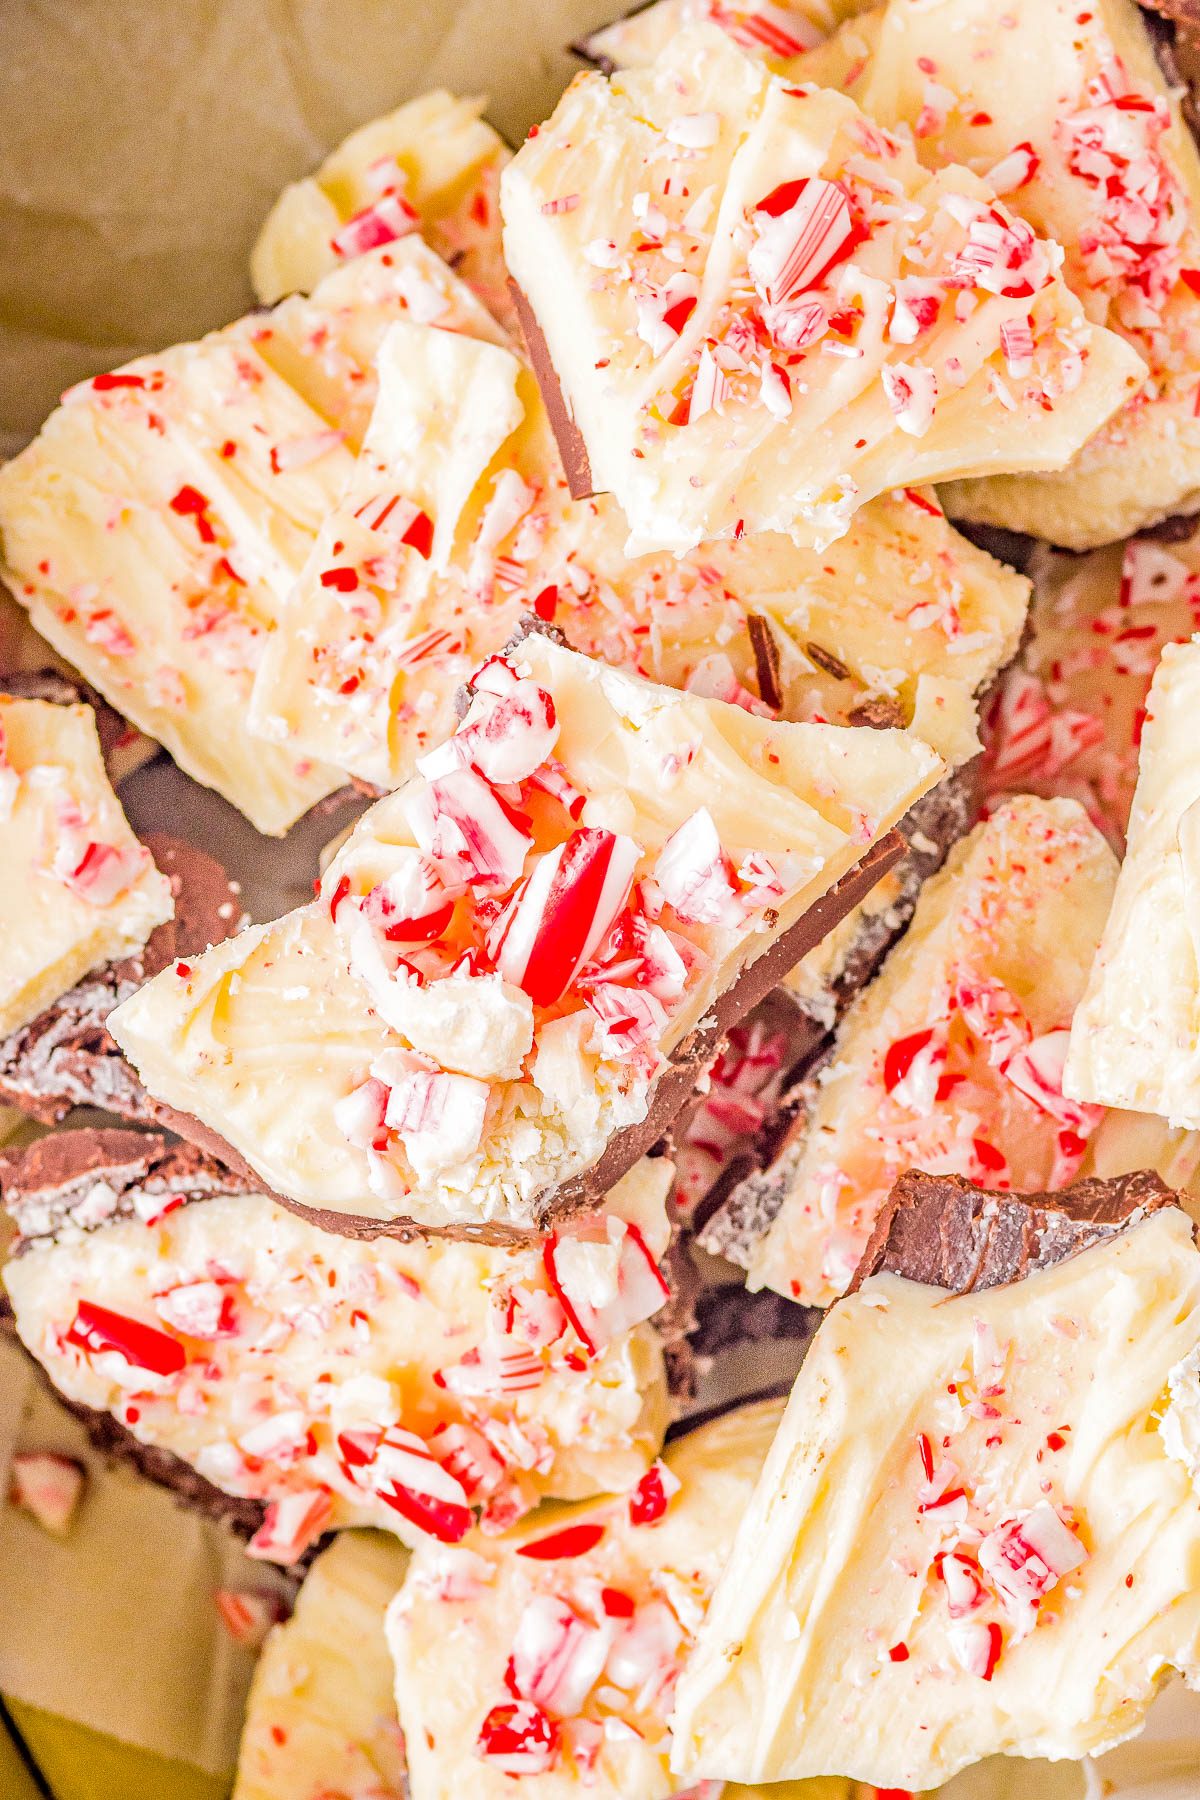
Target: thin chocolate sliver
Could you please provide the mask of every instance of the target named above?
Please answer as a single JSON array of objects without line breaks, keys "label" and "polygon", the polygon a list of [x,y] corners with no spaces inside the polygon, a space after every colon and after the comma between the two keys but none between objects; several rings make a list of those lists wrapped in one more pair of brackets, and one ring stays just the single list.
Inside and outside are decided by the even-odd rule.
[{"label": "thin chocolate sliver", "polygon": [[571,497],[576,500],[590,498],[595,491],[587,448],[559,382],[548,345],[529,300],[516,282],[510,279],[508,284],[532,366],[556,441]]},{"label": "thin chocolate sliver", "polygon": [[1110,1242],[1150,1213],[1179,1203],[1179,1197],[1148,1169],[1110,1179],[1088,1178],[1058,1192],[1021,1195],[976,1187],[962,1177],[910,1171],[900,1177],[881,1210],[848,1292],[855,1292],[868,1277],[884,1271],[958,1295],[1011,1284],[1067,1260],[1100,1243]]}]

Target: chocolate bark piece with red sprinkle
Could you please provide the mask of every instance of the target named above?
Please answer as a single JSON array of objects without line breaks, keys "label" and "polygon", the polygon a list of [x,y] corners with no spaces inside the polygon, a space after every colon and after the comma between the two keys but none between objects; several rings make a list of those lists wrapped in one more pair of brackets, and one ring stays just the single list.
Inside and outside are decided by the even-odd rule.
[{"label": "chocolate bark piece with red sprinkle", "polygon": [[[60,705],[85,704],[93,709],[102,753],[112,781],[116,782],[122,773],[120,752],[127,750],[139,736],[135,728],[108,704],[98,692],[81,678],[69,676],[52,667],[39,669],[0,672],[0,692],[22,699],[37,699]],[[144,739],[149,752],[138,760],[142,762],[159,753],[158,747]]]},{"label": "chocolate bark piece with red sprinkle", "polygon": [[74,1106],[92,1106],[138,1123],[155,1124],[157,1115],[137,1076],[106,1030],[106,1016],[144,981],[173,964],[233,935],[246,921],[237,885],[231,882],[219,862],[194,845],[165,835],[148,834],[145,841],[160,872],[169,878],[175,903],[175,917],[157,927],[139,953],[97,968],[27,1024],[0,1041],[0,1104],[9,1104],[44,1124],[59,1124]]},{"label": "chocolate bark piece with red sprinkle", "polygon": [[880,1214],[848,1291],[854,1293],[869,1276],[888,1272],[959,1295],[1014,1283],[1114,1238],[1156,1210],[1181,1204],[1179,1197],[1150,1169],[1106,1179],[1088,1178],[1058,1192],[1022,1195],[976,1187],[963,1177],[910,1171],[900,1176]]}]

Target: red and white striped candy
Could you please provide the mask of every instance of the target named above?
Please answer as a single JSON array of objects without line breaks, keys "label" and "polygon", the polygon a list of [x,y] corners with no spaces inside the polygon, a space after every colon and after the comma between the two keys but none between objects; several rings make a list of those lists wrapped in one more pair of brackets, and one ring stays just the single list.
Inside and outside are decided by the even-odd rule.
[{"label": "red and white striped candy", "polygon": [[535,1595],[528,1603],[514,1634],[511,1673],[516,1692],[549,1712],[568,1718],[579,1713],[604,1667],[617,1628],[606,1618],[599,1626],[582,1618],[561,1598],[545,1593]]},{"label": "red and white striped candy", "polygon": [[994,208],[984,208],[960,195],[950,194],[943,203],[954,218],[966,226],[967,240],[951,263],[951,279],[1006,297],[1029,297],[1051,281],[1053,270],[1048,250],[1025,221]]},{"label": "red and white striped candy", "polygon": [[658,1000],[668,1004],[682,996],[687,983],[689,967],[678,947],[679,941],[659,925],[652,924],[638,912],[632,915],[630,933],[635,953],[640,959],[641,965],[638,974],[639,985]]},{"label": "red and white striped candy", "polygon": [[155,1309],[164,1322],[183,1335],[203,1340],[211,1340],[232,1334],[234,1322],[233,1300],[227,1289],[214,1281],[205,1280],[181,1284],[155,1297]]},{"label": "red and white striped candy", "polygon": [[831,268],[848,256],[860,238],[845,190],[839,184],[814,177],[782,184],[761,200],[753,216],[757,236],[748,254],[749,273],[759,295],[770,306],[780,306],[792,296],[816,287]]},{"label": "red and white striped candy", "polygon": [[382,245],[406,236],[420,228],[420,216],[402,196],[394,193],[384,195],[344,223],[329,241],[336,255],[346,258],[356,257]]},{"label": "red and white striped candy", "polygon": [[327,1489],[310,1489],[286,1494],[268,1504],[264,1521],[246,1546],[246,1554],[254,1558],[286,1564],[294,1563],[323,1533],[332,1515],[332,1498]]},{"label": "red and white striped candy", "polygon": [[468,884],[506,888],[519,878],[533,839],[522,816],[508,807],[484,777],[471,768],[461,768],[434,779],[408,801],[408,820],[420,847],[433,858],[449,863]]},{"label": "red and white striped candy", "polygon": [[1012,670],[1006,679],[994,720],[989,755],[994,775],[1012,777],[1018,772],[1031,773],[1038,767],[1048,751],[1051,739],[1051,707],[1043,684],[1039,678],[1024,671]]},{"label": "red and white striped candy", "polygon": [[971,1558],[959,1552],[952,1552],[941,1559],[940,1572],[946,1590],[948,1611],[952,1620],[962,1618],[978,1608],[986,1599],[986,1591],[977,1567]]},{"label": "red and white striped candy", "polygon": [[735,882],[733,863],[722,847],[716,825],[708,808],[700,808],[665,841],[653,868],[653,877],[664,899],[683,921],[716,925],[735,930],[744,925],[748,908]]},{"label": "red and white striped candy", "polygon": [[671,1608],[660,1600],[653,1600],[638,1607],[633,1617],[626,1622],[608,1654],[605,1672],[614,1685],[634,1695],[637,1710],[649,1710],[673,1684],[678,1674],[680,1653],[683,1643],[683,1631]]},{"label": "red and white striped candy", "polygon": [[83,1466],[71,1458],[48,1452],[27,1452],[13,1455],[9,1469],[9,1502],[27,1512],[47,1530],[58,1536],[66,1535],[83,1493],[86,1478]]},{"label": "red and white striped candy", "polygon": [[950,1625],[947,1632],[948,1641],[955,1660],[965,1672],[986,1681],[991,1680],[1003,1646],[1003,1638],[1000,1626],[996,1623],[958,1622]]},{"label": "red and white striped candy", "polygon": [[214,1601],[226,1631],[234,1642],[253,1650],[260,1648],[273,1625],[287,1615],[277,1596],[258,1591],[216,1589],[214,1593]]},{"label": "red and white striped candy", "polygon": [[501,1773],[513,1776],[535,1775],[550,1772],[558,1761],[562,1736],[558,1724],[530,1701],[517,1701],[492,1708],[483,1721],[476,1744],[476,1755]]},{"label": "red and white striped candy", "polygon": [[530,785],[544,792],[560,803],[573,821],[578,821],[586,803],[586,796],[571,782],[564,765],[550,757],[529,777]]},{"label": "red and white striped candy", "polygon": [[150,853],[142,846],[114,846],[89,839],[85,831],[71,830],[64,833],[58,841],[50,872],[79,897],[98,907],[108,906],[121,894],[129,889],[150,864]]},{"label": "red and white striped candy", "polygon": [[927,432],[933,422],[937,396],[937,382],[933,371],[919,364],[895,363],[881,368],[881,379],[889,407],[900,429],[909,435],[918,437]]},{"label": "red and white striped candy", "polygon": [[467,715],[455,734],[455,742],[471,764],[490,782],[504,784],[526,780],[550,755],[560,734],[552,696],[535,682],[527,679],[518,681],[505,695],[477,692]]},{"label": "red and white striped candy", "polygon": [[482,1137],[490,1090],[486,1083],[475,1078],[439,1070],[412,1070],[403,1074],[390,1091],[385,1114],[386,1125],[400,1137],[407,1155],[418,1175],[425,1180],[468,1159],[477,1149]]},{"label": "red and white striped candy", "polygon": [[1032,317],[1005,320],[1000,327],[1000,338],[1007,374],[1014,380],[1022,379],[1032,374],[1035,345]]},{"label": "red and white striped candy", "polygon": [[1032,180],[1040,165],[1040,157],[1027,140],[1019,144],[988,171],[985,179],[999,197],[1018,190]]},{"label": "red and white striped candy", "polygon": [[703,658],[688,675],[684,684],[686,691],[739,706],[757,716],[774,717],[774,710],[739,682],[730,658],[723,652],[714,652]]},{"label": "red and white striped candy", "polygon": [[334,1123],[353,1147],[363,1150],[380,1150],[386,1148],[386,1133],[385,1118],[389,1093],[388,1087],[378,1078],[370,1077],[336,1103],[333,1108]]},{"label": "red and white striped candy", "polygon": [[526,991],[536,1006],[550,1007],[567,992],[580,968],[597,950],[625,906],[642,852],[636,841],[596,826],[576,829],[566,841],[541,857],[504,914],[494,952],[499,973],[508,981]]},{"label": "red and white striped candy", "polygon": [[934,1110],[939,1081],[947,1059],[947,1043],[930,1028],[907,1036],[890,1045],[885,1057],[883,1074],[885,1089],[897,1103],[924,1117],[930,1116]]},{"label": "red and white striped candy", "polygon": [[709,18],[742,47],[754,51],[766,50],[771,55],[789,59],[815,47],[822,41],[822,33],[814,23],[802,14],[768,0],[755,0],[750,7],[729,7],[715,3],[711,6]]},{"label": "red and white striped candy", "polygon": [[988,1533],[979,1545],[978,1564],[1004,1602],[1025,1625],[1031,1623],[1030,1616],[1042,1598],[1055,1587],[1059,1579],[1081,1565],[1089,1555],[1078,1538],[1048,1502],[1041,1502],[1027,1514],[1005,1523]]},{"label": "red and white striped candy", "polygon": [[454,892],[447,889],[441,872],[428,856],[402,846],[397,852],[397,866],[362,899],[359,906],[373,929],[388,942],[413,945],[431,942],[443,933],[452,918]]},{"label": "red and white striped candy", "polygon": [[481,1432],[464,1422],[450,1422],[439,1427],[429,1439],[429,1450],[459,1484],[468,1500],[475,1501],[491,1494],[503,1483],[507,1472],[504,1462]]},{"label": "red and white striped candy", "polygon": [[667,1008],[649,991],[608,982],[598,982],[590,986],[584,997],[587,1007],[595,1015],[596,1024],[592,1034],[591,1046],[597,1054],[624,1057],[656,1046],[667,1025]]},{"label": "red and white striped candy", "polygon": [[456,1363],[439,1370],[438,1377],[443,1387],[461,1397],[498,1397],[514,1393],[534,1391],[542,1385],[546,1371],[540,1356],[523,1345],[489,1338],[484,1344],[469,1351]]},{"label": "red and white striped candy", "polygon": [[186,1350],[178,1339],[142,1321],[87,1300],[79,1300],[72,1324],[64,1336],[67,1342],[93,1356],[114,1353],[131,1366],[164,1378],[181,1372],[187,1361]]},{"label": "red and white striped candy", "polygon": [[[778,349],[788,354],[796,354],[810,347],[825,335],[829,322],[829,309],[822,300],[814,298],[794,298],[782,306],[763,308],[763,323],[772,342]],[[763,374],[764,402],[776,417],[788,417],[791,412],[791,391],[790,380],[785,371],[772,364],[765,365]],[[782,395],[777,391],[775,405],[767,397],[767,373],[768,367]]]},{"label": "red and white striped candy", "polygon": [[1070,1099],[1063,1094],[1062,1080],[1070,1038],[1069,1028],[1064,1027],[1042,1034],[1017,1050],[1004,1066],[1003,1073],[1009,1081],[1038,1106],[1061,1124],[1085,1137],[1095,1129],[1105,1114],[1102,1107]]},{"label": "red and white striped candy", "polygon": [[638,1227],[610,1217],[605,1223],[593,1222],[579,1232],[567,1235],[553,1234],[546,1242],[544,1257],[549,1282],[581,1341],[593,1355],[604,1349],[613,1339],[659,1311],[671,1293]]},{"label": "red and white striped candy", "polygon": [[902,277],[896,281],[894,289],[895,299],[888,327],[888,337],[892,342],[907,345],[915,342],[936,323],[945,291],[941,284],[918,277]]}]

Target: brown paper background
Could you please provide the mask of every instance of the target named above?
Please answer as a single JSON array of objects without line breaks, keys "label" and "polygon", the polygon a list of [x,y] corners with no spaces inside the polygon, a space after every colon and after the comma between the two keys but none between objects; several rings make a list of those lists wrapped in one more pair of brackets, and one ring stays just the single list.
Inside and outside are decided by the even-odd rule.
[{"label": "brown paper background", "polygon": [[488,117],[511,142],[548,111],[576,64],[559,46],[612,14],[611,0],[275,0],[2,0],[0,7],[0,454],[32,436],[65,385],[105,367],[226,323],[252,304],[245,259],[262,218],[282,185],[308,172],[349,130],[432,85],[493,95]]}]

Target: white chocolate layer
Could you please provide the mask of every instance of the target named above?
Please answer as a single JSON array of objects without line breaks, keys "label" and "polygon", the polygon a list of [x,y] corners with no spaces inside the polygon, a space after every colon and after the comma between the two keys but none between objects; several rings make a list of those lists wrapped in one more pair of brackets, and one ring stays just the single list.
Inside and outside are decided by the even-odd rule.
[{"label": "white chocolate layer", "polygon": [[5,878],[0,899],[0,1037],[24,1025],[94,968],[140,950],[154,928],[173,916],[170,886],[130,828],[105,773],[92,710],[84,705],[62,706],[41,701],[10,698],[0,693],[0,840],[5,856]]},{"label": "white chocolate layer", "polygon": [[1200,849],[1195,828],[1200,779],[1194,751],[1197,707],[1200,703],[1200,639],[1166,646],[1150,691],[1126,855],[1111,911],[1072,1032],[1066,1080],[1071,1092],[1102,1104],[1157,1113],[1176,1125],[1200,1128]]},{"label": "white chocolate layer", "polygon": [[[1168,1378],[1200,1342],[1200,1263],[1186,1218],[1169,1208],[1136,1224],[1123,1236],[1012,1286],[958,1297],[881,1274],[831,1311],[809,1353],[678,1690],[673,1764],[678,1773],[772,1780],[834,1769],[886,1785],[926,1788],[987,1754],[1080,1758],[1136,1733],[1166,1667],[1200,1680],[1200,1511],[1194,1486],[1159,1423]],[[958,1552],[988,1571],[987,1534],[1038,1509],[1068,1523],[1076,1545],[1043,1572],[1042,1595],[1032,1608],[1003,1603],[986,1579],[980,1603],[953,1620],[934,1558]],[[961,1666],[965,1624],[999,1628],[1000,1650],[987,1680]],[[923,1474],[922,1439],[935,1473]]]},{"label": "white chocolate layer", "polygon": [[[634,1023],[602,1032],[585,991],[568,985],[560,1001],[530,1010],[534,1040],[520,1079],[480,1080],[450,1041],[437,1050],[457,1098],[442,1111],[444,1128],[480,1107],[473,1138],[446,1150],[437,1168],[393,1132],[382,1151],[350,1143],[338,1106],[372,1080],[393,1090],[412,1076],[414,1049],[437,1081],[438,1061],[402,1030],[405,1014],[424,1001],[406,999],[408,975],[372,971],[332,917],[346,896],[356,906],[414,853],[414,821],[439,793],[423,775],[370,809],[324,874],[320,899],[152,981],[113,1014],[109,1024],[153,1093],[219,1130],[275,1190],[312,1206],[382,1218],[410,1216],[427,1225],[491,1223],[528,1228],[540,1194],[592,1166],[615,1131],[642,1118],[663,1059],[695,1027],[734,978],[839,879],[942,771],[932,751],[903,732],[773,723],[726,704],[667,690],[563,650],[537,633],[519,647],[520,666],[552,697],[558,720],[554,755],[579,803],[573,816],[526,781],[519,794],[534,841],[494,894],[508,895],[518,874],[580,836],[570,826],[619,834],[634,882],[649,877],[668,839],[707,818],[730,873],[712,868],[719,886],[763,856],[770,886],[744,901],[729,889],[733,912],[709,923],[668,908],[662,920],[677,937],[682,956],[668,1000],[632,993],[600,970],[595,982],[617,1008],[634,1007]],[[495,965],[472,899],[454,913],[439,947],[409,953],[409,964],[435,985],[466,954],[481,1005],[499,1000],[493,976],[474,972]]]},{"label": "white chocolate layer", "polygon": [[369,1532],[342,1532],[314,1562],[303,1583],[291,1618],[271,1632],[261,1652],[249,1697],[232,1800],[327,1800],[335,1793],[379,1800],[404,1800],[404,1749],[394,1708],[392,1665],[384,1633],[385,1611],[403,1579],[408,1557],[394,1540]]},{"label": "white chocolate layer", "polygon": [[1117,868],[1111,851],[1074,801],[1012,799],[952,850],[945,868],[925,885],[908,931],[877,976],[848,1008],[796,1139],[780,1161],[787,1178],[785,1197],[769,1231],[751,1253],[750,1281],[810,1304],[829,1304],[852,1276],[881,1203],[905,1170],[960,1174],[983,1185],[1029,1192],[1064,1186],[1100,1158],[1107,1174],[1164,1162],[1174,1176],[1190,1172],[1189,1147],[1155,1124],[1128,1141],[1135,1162],[1122,1162],[1123,1123],[1065,1099],[1060,1088],[1065,1033],[1080,1002],[1116,885]]},{"label": "white chocolate layer", "polygon": [[499,135],[481,118],[486,98],[456,98],[437,88],[354,131],[324,161],[312,176],[286,186],[266,218],[251,253],[250,274],[258,301],[269,306],[291,292],[308,293],[342,261],[353,257],[360,242],[377,244],[408,229],[419,230],[433,250],[453,265],[481,302],[503,320],[511,311],[500,245],[498,176],[509,155]]},{"label": "white chocolate layer", "polygon": [[[574,1498],[634,1484],[660,1445],[668,1413],[661,1353],[653,1328],[643,1324],[591,1358],[558,1312],[560,1335],[532,1350],[526,1342],[531,1320],[555,1306],[539,1246],[516,1250],[445,1241],[359,1241],[324,1232],[259,1196],[239,1195],[194,1202],[147,1223],[132,1219],[33,1243],[5,1266],[4,1279],[22,1340],[67,1398],[111,1414],[141,1442],[177,1455],[226,1492],[277,1503],[290,1496],[326,1496],[328,1525],[372,1524],[413,1543],[422,1535],[409,1516],[389,1506],[370,1467],[346,1462],[338,1434],[402,1431],[426,1440],[435,1459],[453,1465],[453,1452],[434,1437],[442,1426],[464,1427],[484,1477],[465,1502],[481,1508],[485,1529],[502,1530],[546,1495]],[[185,1347],[186,1361],[165,1379],[110,1350],[90,1350],[68,1340],[81,1301],[153,1327]]]},{"label": "white chocolate layer", "polygon": [[[658,1522],[632,1524],[627,1498],[547,1514],[500,1540],[473,1540],[469,1550],[417,1552],[388,1616],[387,1631],[396,1666],[396,1704],[406,1736],[414,1797],[437,1800],[468,1794],[475,1800],[527,1793],[535,1800],[585,1793],[608,1800],[666,1800],[683,1786],[668,1773],[670,1698],[680,1664],[699,1623],[781,1414],[779,1402],[741,1408],[681,1438],[665,1452],[663,1463],[678,1485]],[[579,1621],[580,1658],[595,1674],[549,1712],[562,1741],[550,1767],[514,1781],[476,1748],[489,1710],[512,1699],[504,1681],[507,1658],[525,1639],[531,1606],[548,1614],[568,1607]],[[563,1560],[542,1561],[520,1555],[521,1547],[558,1530],[601,1528],[594,1547]],[[616,1640],[623,1627],[645,1648],[620,1662]],[[606,1614],[600,1589],[608,1589],[629,1617]],[[840,1785],[830,1794],[813,1793],[811,1800],[843,1800]],[[605,1669],[604,1637],[612,1653]]]},{"label": "white chocolate layer", "polygon": [[373,362],[384,331],[410,313],[440,326],[500,337],[499,328],[423,242],[413,237],[358,259],[326,278],[312,298],[287,300],[268,319],[254,314],[194,344],[180,345],[73,388],[32,445],[0,470],[0,510],[5,578],[40,632],[134,723],[164,745],[187,772],[225,795],[263,832],[279,832],[340,781],[339,771],[285,747],[247,741],[245,713],[267,635],[303,565],[319,526],[347,480],[374,398]]},{"label": "white chocolate layer", "polygon": [[[506,260],[535,310],[567,404],[587,447],[594,488],[614,493],[629,520],[632,548],[686,550],[702,539],[772,529],[819,547],[841,535],[857,506],[893,485],[1008,469],[1059,468],[1141,383],[1145,367],[1129,345],[1090,326],[1056,270],[1062,253],[1013,221],[984,182],[957,165],[929,177],[909,151],[834,92],[798,92],[739,51],[722,33],[708,27],[682,31],[652,69],[576,78],[550,121],[529,139],[501,178]],[[902,328],[892,309],[911,272],[939,297],[933,316]],[[1000,333],[1029,323],[1033,339],[1024,371],[1008,371]],[[779,194],[808,183],[800,199]]]},{"label": "white chocolate layer", "polygon": [[585,45],[590,56],[611,63],[615,69],[640,68],[652,64],[684,26],[705,22],[720,25],[743,49],[761,56],[776,72],[786,72],[793,58],[809,49],[835,29],[841,21],[866,10],[870,0],[768,0],[767,4],[744,0],[725,6],[718,0],[653,0],[652,4],[640,7],[589,36]]}]

